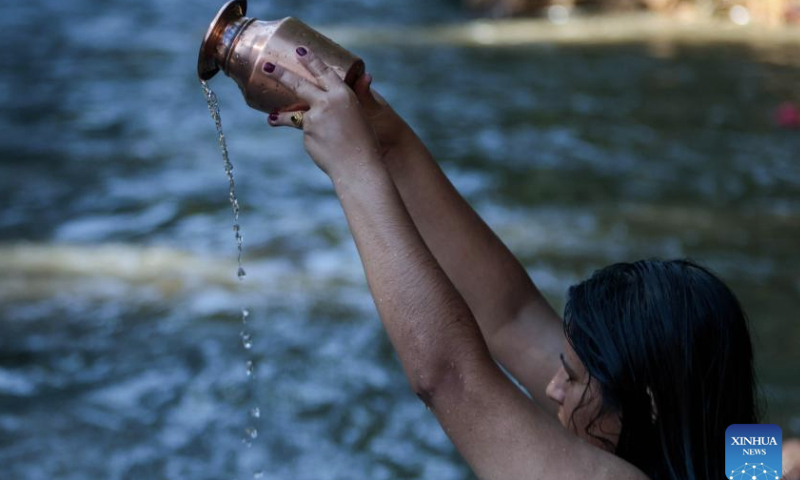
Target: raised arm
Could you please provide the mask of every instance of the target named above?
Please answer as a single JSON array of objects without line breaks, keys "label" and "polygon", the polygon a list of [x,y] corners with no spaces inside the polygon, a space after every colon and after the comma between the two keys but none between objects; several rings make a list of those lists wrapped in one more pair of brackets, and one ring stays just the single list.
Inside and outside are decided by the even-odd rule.
[{"label": "raised arm", "polygon": [[519,261],[457,191],[416,134],[380,97],[375,97],[370,89],[371,77],[363,76],[355,86],[356,94],[368,115],[381,143],[381,158],[386,166],[407,210],[429,249],[466,302],[477,320],[492,356],[520,381],[544,410],[554,414],[556,405],[546,399],[545,387],[558,368],[558,355],[563,337],[561,319],[538,290]]},{"label": "raised arm", "polygon": [[[303,125],[306,149],[315,161],[331,178],[353,234],[378,311],[412,388],[432,409],[446,432],[479,477],[494,480],[516,480],[539,478],[581,479],[585,478],[641,480],[642,474],[621,459],[581,441],[544,414],[505,377],[490,356],[471,311],[427,247],[408,213],[387,169],[381,162],[376,139],[353,94],[330,69],[308,52],[301,50],[302,62],[317,79],[319,88],[278,67],[271,74],[310,103]],[[289,125],[287,113],[270,117],[272,125]]]},{"label": "raised arm", "polygon": [[543,478],[579,479],[592,478],[643,480],[640,472],[613,455],[580,441],[527,398],[504,376],[491,357],[473,316],[463,299],[428,249],[414,226],[388,173],[377,157],[360,157],[354,151],[354,160],[358,158],[359,169],[331,170],[335,189],[343,207],[356,243],[383,324],[400,359],[412,389],[432,410],[447,434],[480,479],[517,480]]}]

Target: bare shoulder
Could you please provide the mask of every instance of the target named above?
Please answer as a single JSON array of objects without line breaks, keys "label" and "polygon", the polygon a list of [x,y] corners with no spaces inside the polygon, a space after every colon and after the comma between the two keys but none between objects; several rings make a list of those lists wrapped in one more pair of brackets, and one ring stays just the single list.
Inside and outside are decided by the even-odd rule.
[{"label": "bare shoulder", "polygon": [[560,452],[553,454],[554,462],[564,465],[562,472],[549,472],[553,473],[561,473],[556,478],[574,480],[590,478],[594,479],[617,480],[650,480],[648,476],[637,467],[625,460],[607,451],[588,443],[584,440],[568,432],[562,427],[558,442],[561,446]]},{"label": "bare shoulder", "polygon": [[783,466],[785,473],[784,480],[800,480],[800,439],[796,438],[792,438],[784,441],[783,446]]},{"label": "bare shoulder", "polygon": [[648,476],[638,468],[632,464],[613,454],[591,445],[587,444],[581,440],[580,441],[584,446],[584,448],[590,449],[587,455],[587,462],[596,466],[595,473],[593,473],[593,478],[601,478],[631,480],[651,480]]},{"label": "bare shoulder", "polygon": [[586,442],[563,427],[556,418],[548,414],[512,384],[488,356],[478,354],[468,364],[456,364],[448,381],[440,385],[430,400],[430,405],[440,424],[477,476],[487,480],[512,480],[557,478],[563,480],[605,479],[610,480],[647,480],[647,476],[633,465],[614,455]]},{"label": "bare shoulder", "polygon": [[556,410],[555,404],[547,399],[545,391],[547,385],[560,366],[559,359],[565,338],[561,318],[543,297],[539,297],[537,301],[530,304],[521,310],[516,318],[508,323],[487,341],[493,357],[523,385],[535,401],[547,414],[555,416]]}]

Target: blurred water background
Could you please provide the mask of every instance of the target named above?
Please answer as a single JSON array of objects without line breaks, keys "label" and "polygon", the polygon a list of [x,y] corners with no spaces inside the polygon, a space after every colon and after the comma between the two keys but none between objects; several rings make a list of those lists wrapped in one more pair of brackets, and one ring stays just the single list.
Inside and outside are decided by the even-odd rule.
[{"label": "blurred water background", "polygon": [[[198,43],[221,1],[31,0],[4,4],[0,28],[0,324],[0,477],[10,479],[250,479],[254,468],[265,467],[263,479],[457,479],[472,478],[431,415],[412,394],[378,322],[345,221],[328,181],[303,153],[299,131],[269,129],[264,115],[247,108],[233,82],[221,75],[210,82],[220,98],[240,199],[246,281],[238,282],[227,185],[213,127],[195,72]],[[494,46],[401,42],[345,44],[363,56],[380,90],[421,134],[463,193],[523,261],[539,285],[560,310],[568,286],[608,263],[647,257],[692,257],[719,272],[737,292],[751,317],[768,420],[783,426],[785,436],[800,435],[800,322],[800,133],[774,126],[773,109],[786,100],[799,101],[800,61],[796,44],[716,44],[646,40],[598,45],[588,43]],[[313,25],[380,33],[384,25],[416,26],[467,21],[467,14],[453,1],[330,0],[325,2],[267,0],[250,2],[250,15],[266,19],[294,15]],[[239,335],[241,307],[248,306],[257,362],[255,389],[248,389]],[[249,406],[260,403],[259,437],[250,450],[240,442]]]}]

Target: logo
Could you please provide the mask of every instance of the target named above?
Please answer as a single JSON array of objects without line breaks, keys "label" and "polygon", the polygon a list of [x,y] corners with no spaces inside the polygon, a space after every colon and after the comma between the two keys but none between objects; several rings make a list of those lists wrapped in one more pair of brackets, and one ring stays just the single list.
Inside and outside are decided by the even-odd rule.
[{"label": "logo", "polygon": [[725,452],[725,461],[727,477],[732,480],[779,480],[782,475],[782,432],[779,426],[771,424],[733,424],[727,428],[725,438],[726,443]]}]

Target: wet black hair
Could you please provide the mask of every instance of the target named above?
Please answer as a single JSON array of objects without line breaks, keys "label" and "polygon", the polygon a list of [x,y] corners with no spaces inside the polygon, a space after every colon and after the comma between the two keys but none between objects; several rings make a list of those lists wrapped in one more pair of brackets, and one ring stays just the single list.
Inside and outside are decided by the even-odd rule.
[{"label": "wet black hair", "polygon": [[[653,480],[674,479],[699,480],[724,478],[724,439],[727,426],[736,423],[757,423],[760,416],[753,360],[753,349],[746,315],[732,291],[709,270],[688,260],[645,260],[632,263],[618,263],[597,271],[588,279],[570,288],[564,315],[564,328],[567,339],[602,394],[602,405],[586,428],[586,433],[606,444],[618,456],[638,467]],[[588,432],[600,417],[610,412],[621,417],[621,431],[615,448],[608,440]]]}]

